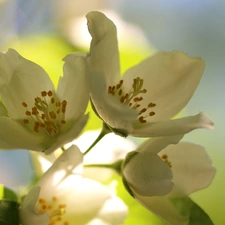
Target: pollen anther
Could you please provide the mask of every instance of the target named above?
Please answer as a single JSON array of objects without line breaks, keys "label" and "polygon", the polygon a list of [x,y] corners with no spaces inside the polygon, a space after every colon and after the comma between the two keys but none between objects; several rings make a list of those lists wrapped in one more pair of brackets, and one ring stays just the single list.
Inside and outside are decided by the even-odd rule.
[{"label": "pollen anther", "polygon": [[66,204],[59,204],[58,199],[57,197],[53,196],[51,200],[47,201],[48,200],[42,199],[42,198],[38,200],[37,207],[38,207],[38,211],[40,214],[45,212],[46,213],[49,215],[49,220],[50,218],[48,225],[67,225],[65,224],[69,225],[68,221],[65,221],[63,218],[63,216],[66,212]]},{"label": "pollen anther", "polygon": [[[32,129],[36,133],[45,131],[48,135],[53,136],[57,135],[62,125],[66,123],[65,117],[67,102],[66,100],[60,101],[59,100],[51,90],[49,91],[43,91],[40,93],[41,97],[35,97],[34,100],[34,106],[30,109],[32,110],[25,110],[25,115],[29,117],[23,120],[24,125],[25,124]],[[23,107],[27,108],[27,104],[25,102],[21,102]]]},{"label": "pollen anther", "polygon": [[25,107],[27,107],[27,104],[24,102],[22,102],[22,105]]},{"label": "pollen anther", "polygon": [[124,93],[122,89],[123,81],[124,80],[120,80],[119,83],[114,86],[108,86],[108,94],[118,97],[121,104],[127,105],[129,107],[136,110],[141,106],[141,110],[138,113],[138,119],[140,123],[144,123],[147,122],[146,118],[154,116],[156,114],[153,110],[149,112],[149,108],[152,108],[156,106],[156,104],[151,102],[146,106],[148,107],[143,107],[143,104],[139,103],[144,99],[141,95],[147,93],[147,89],[143,88],[144,80],[139,77],[137,77],[133,79],[133,81],[132,88],[126,93],[127,92]]}]

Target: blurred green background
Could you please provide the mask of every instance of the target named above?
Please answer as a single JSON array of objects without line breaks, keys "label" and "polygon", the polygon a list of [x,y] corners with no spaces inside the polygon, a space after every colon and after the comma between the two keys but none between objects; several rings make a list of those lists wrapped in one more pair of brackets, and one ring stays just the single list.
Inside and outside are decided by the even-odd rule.
[{"label": "blurred green background", "polygon": [[[63,57],[70,52],[79,51],[88,51],[89,42],[90,38],[86,30],[85,14],[92,10],[99,10],[104,12],[118,25],[122,71],[137,63],[156,50],[181,50],[194,57],[202,57],[206,62],[207,68],[205,74],[195,95],[182,113],[186,115],[197,114],[200,110],[205,112],[215,121],[215,129],[212,131],[198,130],[186,135],[184,139],[205,146],[217,170],[216,176],[209,188],[195,193],[191,196],[210,216],[216,225],[225,225],[224,211],[225,205],[225,183],[224,176],[225,168],[224,164],[225,156],[225,123],[224,119],[225,111],[225,2],[217,0],[188,0],[148,0],[120,0],[112,1],[102,0],[86,1],[66,0],[62,1],[38,0],[0,0],[0,51],[6,51],[8,47],[17,49],[20,54],[42,66],[52,78],[55,84],[62,73]],[[14,188],[19,185],[27,185],[32,178],[32,169],[26,170],[23,165],[27,164],[27,168],[32,168],[27,151],[0,151],[0,166],[10,174],[10,179],[1,175],[0,182]],[[130,206],[130,214],[125,224],[153,224],[165,224],[142,207],[128,195],[120,184],[119,193]],[[101,123],[92,112],[87,129],[95,129],[100,127]]]}]

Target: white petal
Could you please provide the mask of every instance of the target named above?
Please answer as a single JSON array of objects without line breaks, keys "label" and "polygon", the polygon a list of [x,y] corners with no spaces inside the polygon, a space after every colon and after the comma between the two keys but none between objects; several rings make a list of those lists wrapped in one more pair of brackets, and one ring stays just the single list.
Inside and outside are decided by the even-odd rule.
[{"label": "white petal", "polygon": [[61,147],[65,144],[72,141],[73,140],[78,136],[86,124],[88,119],[88,115],[83,115],[85,116],[81,116],[78,120],[74,121],[67,121],[67,122],[63,128],[62,127],[61,133],[54,138],[50,140],[49,141],[47,148],[45,148],[45,154],[49,154],[56,150],[56,149]]},{"label": "white petal", "polygon": [[22,119],[25,117],[25,113],[26,109],[22,106],[22,102],[26,102],[30,110],[34,105],[34,98],[40,96],[42,90],[43,91],[54,90],[54,86],[46,72],[38,65],[26,59],[21,56],[13,49],[9,49],[8,53],[0,53],[0,69],[1,73],[0,84],[0,92],[3,103],[7,109],[8,113],[8,116],[14,119]]},{"label": "white petal", "polygon": [[91,75],[91,98],[97,112],[102,119],[113,128],[119,129],[128,133],[130,133],[132,128],[132,124],[136,120],[137,116],[137,112],[127,106],[120,103],[119,99],[106,93],[106,86],[104,77],[100,75],[100,73],[93,72]]},{"label": "white petal", "polygon": [[202,128],[209,129],[213,129],[214,125],[213,121],[205,114],[204,113],[200,113],[194,116],[185,117],[178,119],[161,121],[155,122],[151,122],[143,124],[135,124],[135,129],[130,134],[130,135],[138,137],[151,137],[164,136],[177,135],[181,135],[189,132],[195,129]]},{"label": "white petal", "polygon": [[58,200],[58,204],[66,204],[65,212],[62,216],[62,221],[69,222],[69,224],[74,224],[85,225],[91,220],[97,217],[102,208],[107,200],[110,199],[112,194],[108,188],[97,182],[93,181],[89,179],[85,179],[78,175],[70,174],[56,187],[48,188],[50,187],[46,186],[41,189],[40,197],[45,199],[47,202],[51,200],[54,195]]},{"label": "white petal", "polygon": [[103,13],[95,11],[89,12],[86,16],[88,24],[88,29],[92,37],[91,45],[90,49],[90,53],[88,57],[88,63],[90,67],[91,71],[101,72],[104,77],[105,75],[107,85],[115,85],[119,81],[120,77],[120,68],[119,55],[117,38],[117,34],[116,27],[113,22],[106,17]]},{"label": "white petal", "polygon": [[87,224],[85,225],[111,225],[111,224],[104,221],[98,218],[95,218]]},{"label": "white petal", "polygon": [[61,202],[66,204],[66,212],[63,216],[63,220],[69,221],[71,224],[75,224],[84,225],[88,222],[94,218],[96,218],[99,212],[102,208],[107,200],[111,198],[111,194],[109,189],[101,184],[92,180],[72,175],[70,175],[61,183],[59,188],[57,188],[57,196]]},{"label": "white petal", "polygon": [[159,153],[161,155],[165,154],[168,156],[168,160],[172,163],[173,181],[177,189],[185,195],[187,195],[197,190],[202,189],[208,186],[211,182],[215,174],[215,168],[211,165],[211,161],[204,148],[201,146],[190,143],[182,142],[176,145],[169,146]]},{"label": "white petal", "polygon": [[87,75],[87,70],[86,61],[84,57],[79,56],[79,54],[74,53],[67,55],[64,59],[65,62],[64,67],[64,76],[60,78],[57,91],[57,94],[61,100],[65,100],[67,101],[67,105],[65,117],[66,120],[74,119],[74,120],[79,116],[85,113],[86,108],[89,100],[89,81]]},{"label": "white petal", "polygon": [[147,89],[147,93],[143,95],[144,100],[140,103],[142,107],[146,107],[151,102],[156,104],[153,110],[156,114],[152,117],[146,118],[148,122],[148,120],[154,121],[171,118],[181,111],[188,102],[194,93],[199,83],[204,71],[205,66],[203,61],[198,58],[191,58],[187,55],[181,52],[159,52],[150,57],[142,62],[136,66],[130,69],[125,73],[123,77],[124,81],[124,87],[130,88],[132,84],[134,78],[139,77],[144,79],[144,83],[143,88]]},{"label": "white petal", "polygon": [[[128,208],[121,199],[115,196],[110,199],[106,201],[102,208],[97,216],[99,219],[100,217],[102,221],[106,222],[106,224],[115,225],[119,225],[124,223],[126,218],[128,214]],[[91,223],[89,224],[91,225]]]},{"label": "white petal", "polygon": [[128,155],[128,162],[125,158],[125,165],[123,169],[123,174],[125,179],[130,187],[136,192],[140,195],[147,196],[159,196],[164,195],[168,193],[172,190],[173,184],[171,181],[172,177],[172,173],[169,167],[157,154],[159,152],[170,144],[176,144],[183,136],[173,136],[175,137],[158,138],[154,138],[146,141],[136,150],[138,153],[134,155],[130,159]]},{"label": "white petal", "polygon": [[25,197],[22,202],[21,207],[19,214],[20,218],[20,222],[24,225],[48,225],[49,223],[49,217],[47,213],[45,213],[39,214],[35,205],[37,202],[39,197],[40,191],[40,187],[38,186],[34,186]]},{"label": "white petal", "polygon": [[30,132],[18,123],[14,121],[7,117],[0,117],[0,126],[5,129],[0,129],[0,145],[2,149],[16,149],[20,148],[23,149],[27,149],[39,151],[43,151],[44,149],[42,136],[34,134],[33,132]]},{"label": "white petal", "polygon": [[56,189],[59,184],[70,174],[73,173],[80,177],[82,172],[82,167],[83,155],[80,151],[78,147],[73,145],[68,149],[61,155],[41,178],[38,182],[38,183],[44,191],[49,190],[50,194],[52,188]]},{"label": "white petal", "polygon": [[135,198],[144,206],[152,212],[154,213],[166,222],[171,225],[188,225],[189,223],[189,216],[187,215],[182,215],[179,211],[172,203],[169,198],[169,195],[157,197],[158,196],[150,197],[142,196],[137,193],[134,192]]},{"label": "white petal", "polygon": [[164,195],[168,193],[172,190],[173,184],[171,181],[172,177],[172,173],[168,165],[164,162],[163,162],[159,156],[151,154],[147,154],[148,152],[144,154],[139,153],[132,158],[128,163],[123,170],[124,177],[127,182],[132,189],[139,194],[143,196],[159,196]]},{"label": "white petal", "polygon": [[178,136],[174,136],[158,137],[149,139],[145,141],[138,147],[136,151],[138,152],[142,152],[146,151],[151,153],[153,154],[157,154],[169,145],[173,144],[177,144],[183,137],[183,135],[176,135]]}]

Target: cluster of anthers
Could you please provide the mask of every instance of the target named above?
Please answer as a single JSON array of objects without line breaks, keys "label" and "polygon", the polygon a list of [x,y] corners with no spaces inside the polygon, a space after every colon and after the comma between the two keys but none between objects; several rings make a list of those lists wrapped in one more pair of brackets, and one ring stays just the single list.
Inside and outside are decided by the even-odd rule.
[{"label": "cluster of anthers", "polygon": [[36,97],[34,100],[34,105],[31,110],[31,111],[26,107],[28,107],[27,103],[23,102],[22,101],[22,106],[26,108],[25,115],[29,118],[23,119],[23,123],[32,127],[33,131],[37,132],[37,133],[41,130],[39,129],[44,129],[45,132],[51,136],[54,136],[58,134],[61,127],[62,125],[66,124],[65,117],[67,102],[66,100],[60,101],[57,98],[54,94],[50,89],[47,93],[47,91],[42,91],[41,93],[41,97]]},{"label": "cluster of anthers", "polygon": [[144,123],[147,122],[145,118],[150,117],[155,115],[155,112],[151,109],[156,106],[156,104],[151,102],[145,107],[141,109],[140,110],[141,105],[140,103],[143,99],[143,97],[139,95],[141,94],[145,94],[147,91],[146,89],[142,89],[144,81],[144,80],[138,77],[134,79],[133,80],[132,88],[127,93],[123,93],[122,87],[123,83],[123,80],[120,80],[118,84],[114,86],[109,86],[108,89],[108,94],[118,97],[121,104],[124,104],[133,109],[139,110],[138,111],[138,119],[140,123]]},{"label": "cluster of anthers", "polygon": [[50,202],[47,202],[44,198],[40,198],[37,203],[38,211],[39,214],[46,212],[49,216],[50,220],[48,225],[56,225],[54,224],[61,225],[69,225],[69,222],[65,221],[63,221],[63,214],[65,214],[66,204],[59,204],[58,201],[57,197],[53,196]]}]

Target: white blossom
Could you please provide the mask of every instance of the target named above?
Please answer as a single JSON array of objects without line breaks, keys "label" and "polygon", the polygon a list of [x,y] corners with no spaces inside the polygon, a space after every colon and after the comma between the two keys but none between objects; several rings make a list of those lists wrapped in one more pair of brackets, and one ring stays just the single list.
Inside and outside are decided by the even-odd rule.
[{"label": "white blossom", "polygon": [[[181,199],[186,197],[191,193],[208,186],[211,182],[215,174],[215,168],[211,165],[211,161],[204,148],[198,145],[186,142],[179,142],[182,136],[171,136],[169,137],[153,138],[144,142],[143,144],[138,147],[136,151],[127,155],[122,172],[123,174],[124,183],[131,195],[135,198],[148,209],[170,224],[188,225],[189,218],[188,213],[181,214],[179,207],[174,204],[173,199]],[[189,208],[187,207],[184,212],[189,212]]]},{"label": "white blossom", "polygon": [[24,58],[13,49],[9,49],[7,53],[0,53],[0,95],[3,105],[0,107],[7,110],[1,110],[0,121],[0,126],[5,128],[0,130],[0,148],[5,149],[26,149],[38,151],[43,151],[47,154],[51,152],[77,137],[86,123],[88,118],[87,115],[84,115],[89,99],[89,84],[87,76],[86,60],[81,56],[74,54],[67,55],[64,59],[65,63],[63,68],[64,74],[59,81],[57,90],[55,90],[52,82],[46,72],[38,65]]},{"label": "white blossom", "polygon": [[85,225],[89,225],[94,224],[94,221],[99,220],[102,224],[117,225],[122,224],[127,214],[127,206],[107,187],[97,182],[87,178],[82,178],[83,164],[82,165],[83,155],[77,147],[73,145],[61,155],[41,178],[24,199],[21,206],[20,215],[21,223],[24,225],[70,225],[74,224]]},{"label": "white blossom", "polygon": [[118,51],[117,30],[113,22],[100,12],[93,11],[87,14],[88,30],[92,37],[90,52],[87,56],[87,58],[91,80],[91,100],[97,114],[114,132],[124,136],[130,135],[141,137],[149,137],[175,135],[184,134],[196,128],[202,128],[213,129],[213,123],[206,114],[200,113],[196,115],[173,120],[170,119],[180,112],[186,105],[194,93],[200,81],[204,71],[205,65],[203,61],[199,58],[192,58],[181,52],[159,52],[146,59],[139,64],[129,69],[121,78],[120,73],[119,50]]}]

